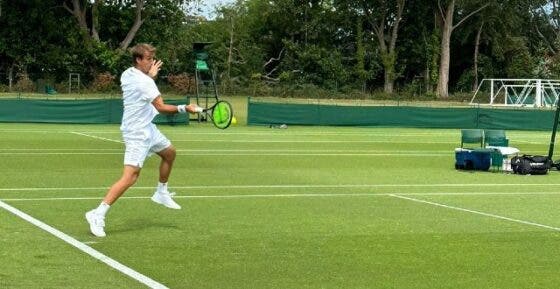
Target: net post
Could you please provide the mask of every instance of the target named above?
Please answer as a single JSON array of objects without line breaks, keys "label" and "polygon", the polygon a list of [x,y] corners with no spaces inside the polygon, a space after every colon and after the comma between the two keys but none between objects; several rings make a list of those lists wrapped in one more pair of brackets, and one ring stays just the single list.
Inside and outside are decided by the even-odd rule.
[{"label": "net post", "polygon": [[560,98],[556,103],[556,108],[553,126],[552,130],[550,143],[549,148],[548,157],[552,160],[553,153],[554,149],[556,133],[559,119],[560,111]]}]

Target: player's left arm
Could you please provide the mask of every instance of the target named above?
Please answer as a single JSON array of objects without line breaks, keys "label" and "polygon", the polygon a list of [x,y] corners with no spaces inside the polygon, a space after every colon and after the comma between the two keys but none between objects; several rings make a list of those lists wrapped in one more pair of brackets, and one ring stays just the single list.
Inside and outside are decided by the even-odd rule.
[{"label": "player's left arm", "polygon": [[158,96],[152,101],[152,105],[159,111],[157,112],[168,114],[180,113],[184,113],[188,112],[191,113],[202,112],[202,108],[194,104],[186,105],[175,105],[165,104],[162,97]]}]

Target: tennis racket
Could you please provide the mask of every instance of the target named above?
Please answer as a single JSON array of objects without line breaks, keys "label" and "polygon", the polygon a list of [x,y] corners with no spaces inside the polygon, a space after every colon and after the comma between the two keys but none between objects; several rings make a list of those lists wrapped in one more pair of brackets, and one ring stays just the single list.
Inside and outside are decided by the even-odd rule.
[{"label": "tennis racket", "polygon": [[233,116],[233,110],[231,104],[226,101],[221,100],[217,102],[211,107],[203,110],[203,111],[212,121],[215,126],[220,129],[224,129],[228,128],[231,124]]}]

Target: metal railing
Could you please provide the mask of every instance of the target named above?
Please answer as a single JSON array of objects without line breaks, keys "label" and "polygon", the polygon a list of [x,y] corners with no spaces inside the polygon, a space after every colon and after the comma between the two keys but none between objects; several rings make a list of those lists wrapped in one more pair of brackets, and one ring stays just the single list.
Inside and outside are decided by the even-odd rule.
[{"label": "metal railing", "polygon": [[[480,83],[471,100],[470,104],[498,106],[524,106],[547,107],[556,105],[560,91],[560,80],[552,79],[483,79]],[[481,94],[488,93],[488,102],[481,101]]]}]

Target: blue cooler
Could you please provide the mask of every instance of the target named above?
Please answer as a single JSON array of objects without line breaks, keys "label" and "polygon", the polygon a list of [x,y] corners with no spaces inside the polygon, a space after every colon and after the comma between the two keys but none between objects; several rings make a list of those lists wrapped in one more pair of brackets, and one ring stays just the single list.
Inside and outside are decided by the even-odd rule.
[{"label": "blue cooler", "polygon": [[459,148],[455,150],[455,160],[456,158],[455,167],[456,169],[469,170],[479,170],[486,171],[490,169],[491,163],[491,157],[492,149],[467,149]]}]

